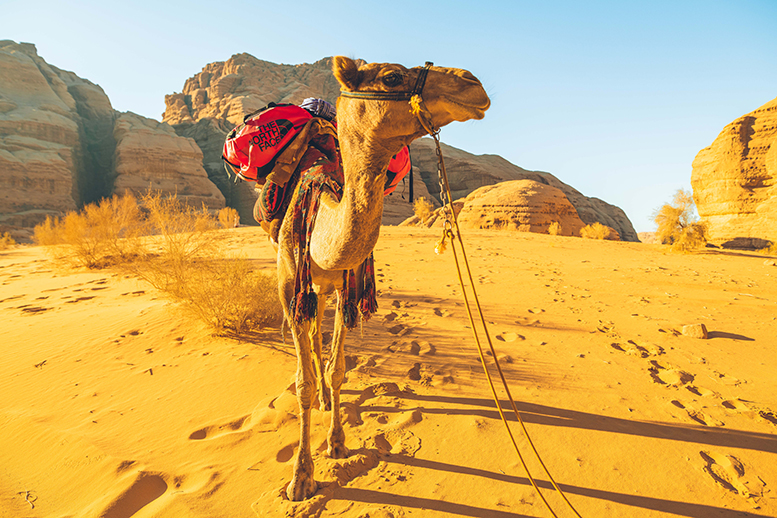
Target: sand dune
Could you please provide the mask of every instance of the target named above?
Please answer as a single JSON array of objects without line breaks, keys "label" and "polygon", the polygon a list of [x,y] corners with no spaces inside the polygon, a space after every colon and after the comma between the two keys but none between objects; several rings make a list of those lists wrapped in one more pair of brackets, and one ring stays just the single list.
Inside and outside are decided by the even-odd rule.
[{"label": "sand dune", "polygon": [[[280,495],[290,476],[298,435],[293,379],[294,349],[276,330],[237,340],[214,336],[147,285],[109,271],[64,271],[35,246],[0,252],[0,312],[3,317],[0,362],[0,517],[252,517],[256,516],[435,517],[550,517],[528,482],[501,424],[480,366],[450,254],[434,255],[437,230],[385,226],[375,252],[380,313],[346,339],[347,375],[342,406],[350,458],[336,461],[326,458],[327,413],[315,410],[311,435],[320,491],[308,502],[290,503]],[[777,268],[762,255],[713,251],[690,255],[672,254],[661,246],[530,234],[481,231],[464,235],[489,328],[513,395],[546,465],[583,517],[733,517],[777,515],[777,378],[774,366],[777,349]],[[273,269],[273,252],[259,229],[231,229],[230,247],[245,252],[260,268]],[[511,424],[541,489],[559,516],[573,516],[552,489],[511,416]],[[704,323],[710,334],[706,341],[681,335],[683,325]]]}]

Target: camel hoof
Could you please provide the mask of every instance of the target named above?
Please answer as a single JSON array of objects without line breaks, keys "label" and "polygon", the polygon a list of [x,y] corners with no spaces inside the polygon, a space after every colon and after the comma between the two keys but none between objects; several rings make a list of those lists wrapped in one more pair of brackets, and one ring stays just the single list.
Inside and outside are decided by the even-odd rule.
[{"label": "camel hoof", "polygon": [[343,459],[347,458],[349,451],[344,444],[341,443],[337,444],[330,444],[328,447],[327,452],[330,458],[335,459]]},{"label": "camel hoof", "polygon": [[315,494],[318,488],[318,485],[312,477],[294,477],[287,487],[286,492],[287,498],[292,501],[301,501],[309,498]]}]

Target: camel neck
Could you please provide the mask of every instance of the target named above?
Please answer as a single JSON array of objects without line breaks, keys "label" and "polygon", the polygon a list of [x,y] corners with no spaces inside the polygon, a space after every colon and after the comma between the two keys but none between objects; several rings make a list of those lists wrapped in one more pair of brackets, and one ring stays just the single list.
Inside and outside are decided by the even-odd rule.
[{"label": "camel neck", "polygon": [[311,241],[311,255],[314,262],[325,270],[340,270],[356,268],[368,257],[378,239],[383,211],[383,195],[385,180],[384,172],[391,158],[391,152],[375,140],[342,127],[339,130],[340,149],[343,163],[344,179],[343,195],[338,203],[330,195],[322,198]]}]

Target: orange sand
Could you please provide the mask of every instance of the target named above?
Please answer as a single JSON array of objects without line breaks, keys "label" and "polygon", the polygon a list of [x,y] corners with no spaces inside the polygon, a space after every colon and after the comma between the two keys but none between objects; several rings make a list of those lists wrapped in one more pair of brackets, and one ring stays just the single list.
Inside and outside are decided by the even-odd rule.
[{"label": "orange sand", "polygon": [[[434,255],[437,231],[384,226],[376,251],[380,313],[347,338],[348,370],[342,409],[351,457],[341,462],[325,457],[327,413],[314,411],[313,444],[320,493],[304,503],[290,503],[278,495],[290,478],[298,433],[292,383],[295,366],[294,350],[275,330],[244,341],[215,337],[148,286],[110,271],[62,271],[37,247],[0,252],[0,311],[2,318],[0,369],[0,517],[252,517],[256,516],[435,517],[550,517],[530,486],[496,412],[478,360],[450,253]],[[777,515],[777,381],[774,365],[777,349],[777,267],[766,264],[763,255],[716,251],[691,255],[672,254],[661,246],[502,232],[467,232],[465,239],[487,320],[513,394],[544,461],[583,517],[733,517]],[[273,252],[259,229],[231,229],[230,247],[242,250],[262,268],[274,268]],[[511,422],[530,467],[559,516],[573,516],[549,487],[515,421]],[[704,323],[710,332],[708,341],[678,335],[683,324]]]}]

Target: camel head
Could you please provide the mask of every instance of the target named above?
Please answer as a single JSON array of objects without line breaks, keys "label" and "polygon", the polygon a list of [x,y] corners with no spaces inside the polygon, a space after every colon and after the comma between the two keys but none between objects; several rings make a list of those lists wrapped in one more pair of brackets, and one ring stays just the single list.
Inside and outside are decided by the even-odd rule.
[{"label": "camel head", "polygon": [[[397,100],[339,97],[337,107],[338,130],[356,131],[368,139],[382,142],[394,153],[417,138],[429,133],[411,110],[408,94],[407,99]],[[432,66],[428,70],[421,95],[425,109],[430,116],[434,127],[439,128],[452,122],[483,118],[490,105],[490,100],[479,80],[467,70]],[[372,63],[359,66],[356,62],[346,57],[336,56],[333,60],[333,72],[345,93],[367,93],[396,94],[399,99],[402,93],[412,92],[425,67],[406,68],[397,64]]]}]

